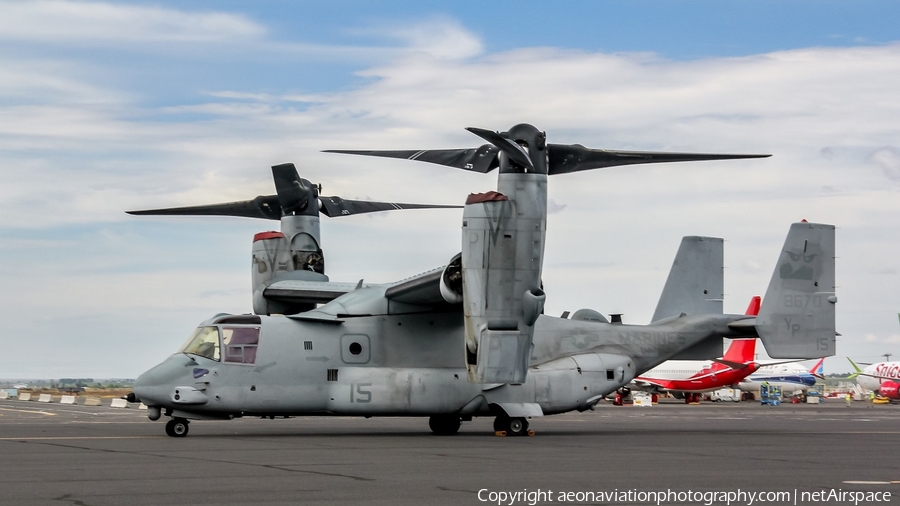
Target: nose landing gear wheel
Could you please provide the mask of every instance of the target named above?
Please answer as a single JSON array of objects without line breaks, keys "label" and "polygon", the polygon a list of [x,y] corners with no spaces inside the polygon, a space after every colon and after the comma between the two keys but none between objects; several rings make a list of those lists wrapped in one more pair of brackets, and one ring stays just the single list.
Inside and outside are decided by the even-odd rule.
[{"label": "nose landing gear wheel", "polygon": [[165,428],[167,436],[174,437],[185,437],[188,433],[189,429],[188,424],[189,424],[188,420],[180,418],[171,418],[167,423]]}]

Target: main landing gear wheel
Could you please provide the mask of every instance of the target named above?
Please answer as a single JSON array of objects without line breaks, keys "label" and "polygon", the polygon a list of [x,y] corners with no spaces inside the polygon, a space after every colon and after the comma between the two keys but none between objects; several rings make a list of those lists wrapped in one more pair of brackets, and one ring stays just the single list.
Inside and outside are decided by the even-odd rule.
[{"label": "main landing gear wheel", "polygon": [[523,436],[528,435],[528,429],[529,425],[527,420],[523,417],[515,417],[511,418],[506,416],[499,416],[495,418],[493,425],[495,432],[505,431],[508,436]]},{"label": "main landing gear wheel", "polygon": [[433,433],[437,435],[453,435],[459,432],[461,424],[461,420],[459,416],[453,415],[437,415],[429,417],[429,426]]},{"label": "main landing gear wheel", "polygon": [[167,436],[174,437],[184,437],[188,434],[189,428],[189,424],[188,420],[180,418],[172,418],[167,423],[165,428]]}]

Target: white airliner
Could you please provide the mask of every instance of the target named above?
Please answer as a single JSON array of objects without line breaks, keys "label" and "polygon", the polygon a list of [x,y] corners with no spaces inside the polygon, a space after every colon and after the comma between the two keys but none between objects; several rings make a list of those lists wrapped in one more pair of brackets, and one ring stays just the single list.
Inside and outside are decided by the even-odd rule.
[{"label": "white airliner", "polygon": [[876,392],[877,394],[892,400],[900,400],[900,362],[881,362],[867,365],[862,371],[853,361],[848,358],[856,371],[850,378],[856,377],[858,383],[862,388]]},{"label": "white airliner", "polygon": [[[864,364],[867,366],[862,370],[848,357],[856,372],[848,378],[852,378],[856,377],[858,385],[865,389],[873,391],[882,397],[886,397],[891,400],[900,400],[900,362],[882,362],[871,364]],[[900,312],[897,317],[900,318]]]},{"label": "white airliner", "polygon": [[666,391],[685,395],[685,402],[699,402],[701,393],[719,389],[736,384],[759,368],[759,364],[753,361],[756,343],[755,339],[736,339],[732,341],[723,358],[712,361],[670,360],[636,378],[632,383],[638,388],[643,390]]},{"label": "white airliner", "polygon": [[777,386],[781,388],[783,395],[793,395],[801,392],[805,393],[816,384],[817,379],[824,379],[823,370],[823,363],[824,359],[820,359],[813,367],[808,370],[803,366],[797,363],[779,363],[766,365],[764,364],[754,373],[745,378],[739,385],[740,391],[753,392],[758,392],[762,383],[767,382],[771,385]]},{"label": "white airliner", "polygon": [[[686,403],[699,403],[701,394],[737,384],[761,366],[754,360],[757,338],[750,339],[736,339],[731,342],[722,359],[711,361],[669,360],[635,378],[632,383],[635,388],[659,392],[666,391],[679,395],[683,394]],[[754,295],[745,313],[748,317],[758,315],[761,304],[761,298]]]}]

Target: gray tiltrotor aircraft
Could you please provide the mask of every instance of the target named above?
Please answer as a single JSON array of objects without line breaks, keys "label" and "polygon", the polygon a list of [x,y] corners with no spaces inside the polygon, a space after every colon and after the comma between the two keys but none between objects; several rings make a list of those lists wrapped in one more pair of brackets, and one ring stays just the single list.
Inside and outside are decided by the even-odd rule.
[{"label": "gray tiltrotor aircraft", "polygon": [[[170,436],[186,436],[189,419],[224,419],[247,416],[342,415],[375,416],[428,416],[431,430],[438,434],[456,434],[462,422],[476,416],[494,416],[494,430],[511,435],[529,434],[527,418],[591,408],[606,395],[628,384],[635,376],[671,358],[712,359],[722,354],[722,338],[759,336],[774,358],[812,358],[835,354],[834,226],[802,222],[792,224],[758,316],[723,314],[722,239],[686,236],[679,250],[650,326],[610,323],[594,310],[579,310],[570,318],[545,316],[541,276],[544,249],[548,176],[627,164],[747,158],[767,155],[684,154],[602,150],[546,143],[544,132],[524,123],[502,133],[472,128],[468,129],[489,143],[474,149],[409,151],[337,151],[343,153],[413,159],[484,173],[499,167],[497,191],[468,196],[462,220],[462,251],[445,266],[397,282],[379,285],[337,284],[301,276],[281,276],[254,283],[254,315],[219,315],[201,324],[177,353],[137,378],[134,395],[148,406],[149,418],[171,417],[165,429]],[[272,271],[273,260],[254,246],[254,277],[261,264]]]}]

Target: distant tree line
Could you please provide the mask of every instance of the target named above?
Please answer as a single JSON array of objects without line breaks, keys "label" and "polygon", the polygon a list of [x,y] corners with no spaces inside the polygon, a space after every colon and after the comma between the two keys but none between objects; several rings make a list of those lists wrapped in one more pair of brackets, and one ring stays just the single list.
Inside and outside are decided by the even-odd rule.
[{"label": "distant tree line", "polygon": [[58,387],[66,387],[68,386],[83,387],[81,388],[91,386],[94,382],[94,378],[61,378],[56,382]]}]

